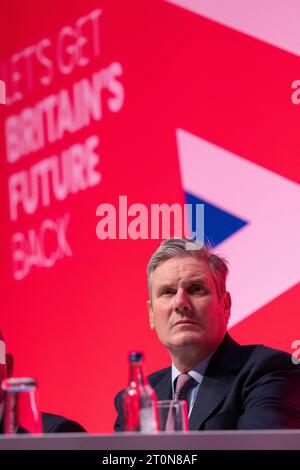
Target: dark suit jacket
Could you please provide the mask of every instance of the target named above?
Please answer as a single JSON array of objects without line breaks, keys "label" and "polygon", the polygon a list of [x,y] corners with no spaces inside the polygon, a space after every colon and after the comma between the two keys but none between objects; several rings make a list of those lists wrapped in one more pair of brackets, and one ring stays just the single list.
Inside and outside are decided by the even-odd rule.
[{"label": "dark suit jacket", "polygon": [[[42,413],[42,417],[43,431],[44,433],[79,432],[86,432],[84,428],[78,423],[74,421],[70,420],[58,415],[46,413]],[[0,434],[3,433],[3,420],[0,423]],[[18,433],[26,433],[26,431],[22,428],[18,429]]]},{"label": "dark suit jacket", "polygon": [[70,420],[58,415],[46,413],[42,413],[43,433],[50,433],[73,432],[86,432],[86,430],[78,423],[76,421]]},{"label": "dark suit jacket", "polygon": [[[189,430],[253,429],[269,429],[300,428],[300,367],[293,364],[289,354],[260,345],[240,346],[227,333],[225,338],[211,359],[197,395],[189,420]],[[166,368],[154,373],[149,376],[149,381],[156,393],[159,400],[172,398],[171,377],[171,368]],[[116,396],[115,403],[118,415],[115,425],[115,431],[123,431],[121,412],[121,392]]]}]

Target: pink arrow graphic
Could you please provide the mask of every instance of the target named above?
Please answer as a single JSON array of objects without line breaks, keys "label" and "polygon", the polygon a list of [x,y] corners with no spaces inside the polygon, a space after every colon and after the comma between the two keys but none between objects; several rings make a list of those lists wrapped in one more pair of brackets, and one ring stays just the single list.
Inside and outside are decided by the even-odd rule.
[{"label": "pink arrow graphic", "polygon": [[300,52],[299,27],[300,5],[299,0],[288,0],[288,2],[283,2],[280,0],[253,0],[250,2],[242,2],[239,0],[226,0],[226,2],[220,2],[220,0],[210,0],[209,2],[205,0],[167,0],[168,2],[231,28],[268,43],[299,56]]},{"label": "pink arrow graphic", "polygon": [[193,194],[220,208],[248,221],[247,225],[220,244],[217,248],[230,260],[230,272],[228,287],[232,294],[233,302],[232,316],[230,326],[238,323],[261,307],[289,289],[300,281],[300,252],[299,248],[300,236],[300,189],[299,185],[266,169],[261,167],[182,129],[177,129],[177,140],[180,162],[182,183],[184,190]]}]

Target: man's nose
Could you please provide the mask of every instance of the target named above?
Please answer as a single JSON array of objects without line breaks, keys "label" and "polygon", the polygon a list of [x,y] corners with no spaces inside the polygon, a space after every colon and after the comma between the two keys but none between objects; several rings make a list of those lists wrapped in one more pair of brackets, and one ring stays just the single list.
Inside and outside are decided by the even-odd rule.
[{"label": "man's nose", "polygon": [[175,311],[178,313],[183,314],[187,314],[191,312],[192,310],[192,306],[189,297],[188,293],[183,289],[178,289],[175,299]]}]

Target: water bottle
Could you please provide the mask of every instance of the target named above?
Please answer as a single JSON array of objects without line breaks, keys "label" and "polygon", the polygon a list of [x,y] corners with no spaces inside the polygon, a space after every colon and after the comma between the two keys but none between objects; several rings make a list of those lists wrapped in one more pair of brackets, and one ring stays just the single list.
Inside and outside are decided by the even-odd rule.
[{"label": "water bottle", "polygon": [[129,352],[129,384],[123,393],[122,402],[122,406],[124,426],[124,431],[150,433],[158,431],[157,400],[155,392],[148,382],[148,378],[144,375],[143,366],[144,357],[142,352]]}]

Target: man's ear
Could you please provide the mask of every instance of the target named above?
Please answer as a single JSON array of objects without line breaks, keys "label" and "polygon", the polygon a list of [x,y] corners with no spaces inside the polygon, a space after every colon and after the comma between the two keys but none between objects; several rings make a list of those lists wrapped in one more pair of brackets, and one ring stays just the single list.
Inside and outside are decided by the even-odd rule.
[{"label": "man's ear", "polygon": [[153,330],[155,328],[154,324],[153,313],[152,309],[151,302],[152,301],[148,300],[147,303],[149,319],[150,328]]},{"label": "man's ear", "polygon": [[231,301],[231,297],[229,292],[225,292],[224,296],[223,297],[223,301],[225,317],[227,323],[228,323],[231,313],[231,305],[232,305]]},{"label": "man's ear", "polygon": [[6,355],[7,376],[10,377],[13,375],[14,363],[14,359],[12,354],[8,353]]}]

